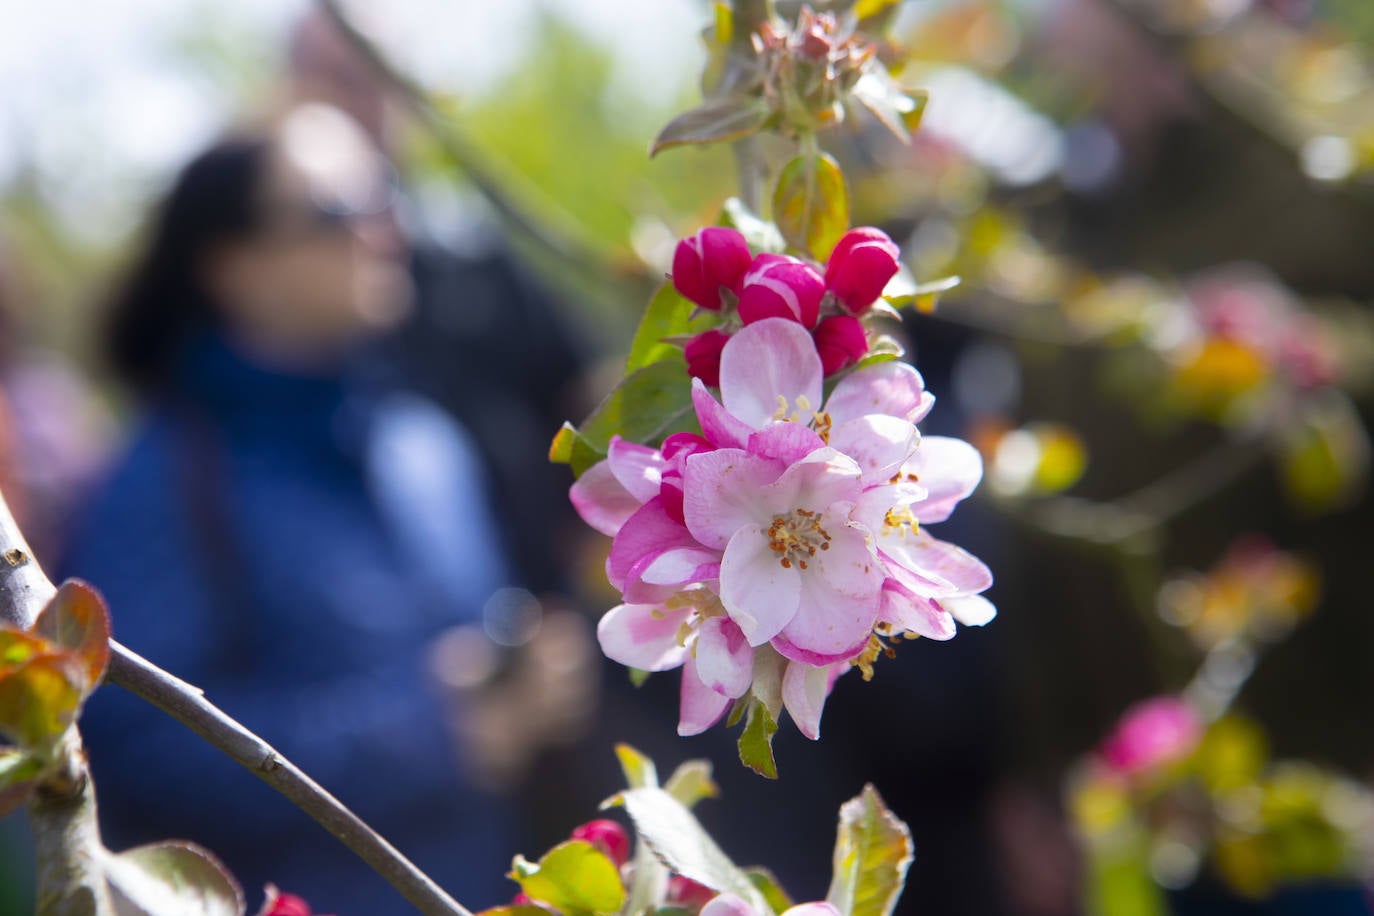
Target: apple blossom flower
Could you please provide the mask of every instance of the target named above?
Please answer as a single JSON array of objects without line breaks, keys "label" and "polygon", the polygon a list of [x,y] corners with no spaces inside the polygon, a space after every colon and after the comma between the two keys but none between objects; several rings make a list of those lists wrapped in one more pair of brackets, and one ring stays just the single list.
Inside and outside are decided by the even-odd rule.
[{"label": "apple blossom flower", "polygon": [[724,227],[706,227],[693,236],[680,241],[675,250],[672,267],[672,283],[679,293],[702,308],[718,312],[722,307],[721,290],[726,289],[737,295],[740,293],[740,284],[752,261],[752,256],[744,236],[736,230]]},{"label": "apple blossom flower", "polygon": [[740,319],[747,325],[769,318],[789,318],[808,329],[815,327],[818,318],[821,301],[825,294],[825,281],[811,265],[797,258],[780,254],[764,253],[755,258],[743,279],[738,308]]},{"label": "apple blossom flower", "polygon": [[[701,916],[763,916],[747,902],[734,894],[722,893],[706,904],[701,911]],[[823,901],[795,905],[785,910],[782,916],[839,916],[839,912],[832,904]]]},{"label": "apple blossom flower", "polygon": [[887,234],[873,227],[861,227],[849,231],[837,243],[828,260],[825,273],[825,285],[840,305],[852,314],[862,314],[880,297],[887,284],[898,271],[900,264],[900,249]]}]

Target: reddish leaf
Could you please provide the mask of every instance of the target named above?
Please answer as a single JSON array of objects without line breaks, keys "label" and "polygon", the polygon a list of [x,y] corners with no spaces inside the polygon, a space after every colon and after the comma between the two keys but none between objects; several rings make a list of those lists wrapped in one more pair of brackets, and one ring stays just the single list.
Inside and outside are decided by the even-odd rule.
[{"label": "reddish leaf", "polygon": [[109,660],[111,631],[109,616],[104,600],[95,589],[81,580],[71,579],[62,584],[53,598],[39,615],[33,631],[50,640],[57,646],[70,652],[80,659],[86,679],[82,693],[88,695],[100,683]]}]

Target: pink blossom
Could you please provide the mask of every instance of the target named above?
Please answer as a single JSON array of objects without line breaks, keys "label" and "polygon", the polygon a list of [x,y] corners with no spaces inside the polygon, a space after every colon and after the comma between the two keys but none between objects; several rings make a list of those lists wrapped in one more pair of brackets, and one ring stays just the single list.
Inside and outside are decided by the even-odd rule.
[{"label": "pink blossom", "polygon": [[845,309],[854,314],[862,314],[879,298],[887,284],[898,271],[900,264],[900,249],[887,234],[876,228],[864,227],[851,230],[842,237],[831,254],[826,267],[825,282],[830,292]]},{"label": "pink blossom", "polygon": [[825,293],[825,282],[817,271],[804,261],[785,255],[765,253],[756,257],[744,277],[739,303],[739,316],[745,325],[771,318],[786,318],[797,322],[809,329],[816,325],[821,301]]},{"label": "pink blossom", "polygon": [[[731,893],[722,893],[706,904],[701,911],[701,916],[764,916],[741,898]],[[822,901],[795,905],[784,911],[783,916],[839,916],[838,910],[830,903]]]},{"label": "pink blossom", "polygon": [[1201,738],[1202,724],[1195,711],[1182,700],[1174,697],[1158,697],[1138,703],[1126,711],[1113,733],[1102,745],[1099,752],[1102,761],[1115,772],[1129,776],[1179,760],[1191,752]]},{"label": "pink blossom", "polygon": [[821,320],[812,335],[823,367],[823,374],[828,377],[854,365],[868,353],[869,345],[863,325],[857,318],[847,315],[834,315]]},{"label": "pink blossom", "polygon": [[722,308],[721,289],[726,289],[738,295],[740,291],[740,284],[753,259],[743,234],[733,229],[722,227],[706,227],[693,236],[680,241],[675,250],[672,268],[672,282],[679,293],[702,308],[717,312]]}]

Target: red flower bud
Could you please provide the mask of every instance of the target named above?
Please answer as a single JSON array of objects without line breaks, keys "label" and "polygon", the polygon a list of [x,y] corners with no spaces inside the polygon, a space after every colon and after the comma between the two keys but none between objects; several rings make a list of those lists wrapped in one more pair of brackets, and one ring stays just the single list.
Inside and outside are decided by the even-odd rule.
[{"label": "red flower bud", "polygon": [[684,349],[689,375],[694,378],[700,378],[705,385],[718,388],[721,356],[724,347],[730,336],[719,330],[708,330],[697,335],[687,342]]},{"label": "red flower bud", "polygon": [[820,304],[825,292],[825,282],[811,266],[793,257],[776,254],[762,254],[757,257],[744,277],[739,304],[739,315],[745,325],[770,317],[782,317],[797,321],[809,329],[815,326],[819,313]]},{"label": "red flower bud", "polygon": [[667,902],[669,906],[680,907],[694,912],[699,910],[717,896],[717,892],[695,881],[679,875],[672,875],[669,880],[667,896]]},{"label": "red flower bud", "polygon": [[587,841],[600,850],[618,866],[624,865],[628,861],[630,853],[630,841],[626,830],[617,822],[606,819],[597,819],[580,826],[572,832],[571,839]]},{"label": "red flower bud", "polygon": [[679,293],[699,306],[712,311],[719,311],[722,306],[720,291],[723,286],[738,295],[741,281],[751,262],[752,256],[744,236],[736,230],[723,227],[706,227],[691,237],[681,240],[676,247],[672,267],[672,283]]},{"label": "red flower bud", "polygon": [[824,376],[829,376],[857,363],[870,349],[862,323],[857,318],[846,315],[838,315],[824,319],[815,329],[813,336],[822,364]]},{"label": "red flower bud", "polygon": [[842,237],[831,254],[826,268],[825,283],[840,305],[853,314],[860,314],[866,310],[879,298],[890,279],[897,273],[900,263],[900,250],[887,234],[875,228],[865,227],[851,230]]},{"label": "red flower bud", "polygon": [[266,889],[266,900],[259,916],[313,916],[312,910],[305,900],[297,896],[283,893],[273,886],[269,884]]}]

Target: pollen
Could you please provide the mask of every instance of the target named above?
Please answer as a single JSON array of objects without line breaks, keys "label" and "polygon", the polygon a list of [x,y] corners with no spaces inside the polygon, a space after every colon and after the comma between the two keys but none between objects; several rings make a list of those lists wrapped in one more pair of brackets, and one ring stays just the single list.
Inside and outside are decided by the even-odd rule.
[{"label": "pollen", "polygon": [[919,521],[907,506],[890,508],[884,516],[884,535],[891,535],[895,534],[905,536],[908,532],[914,534],[919,530]]},{"label": "pollen", "polygon": [[779,564],[785,569],[796,567],[802,570],[809,569],[809,561],[816,557],[817,553],[829,550],[831,536],[822,526],[820,513],[799,508],[783,515],[775,516],[767,532],[770,548],[779,555]]},{"label": "pollen", "polygon": [[873,680],[874,666],[880,657],[895,658],[896,651],[894,646],[887,643],[884,638],[892,639],[894,643],[901,639],[900,634],[894,634],[884,631],[882,635],[875,631],[870,637],[867,644],[861,653],[849,663],[859,669],[865,682]]}]

